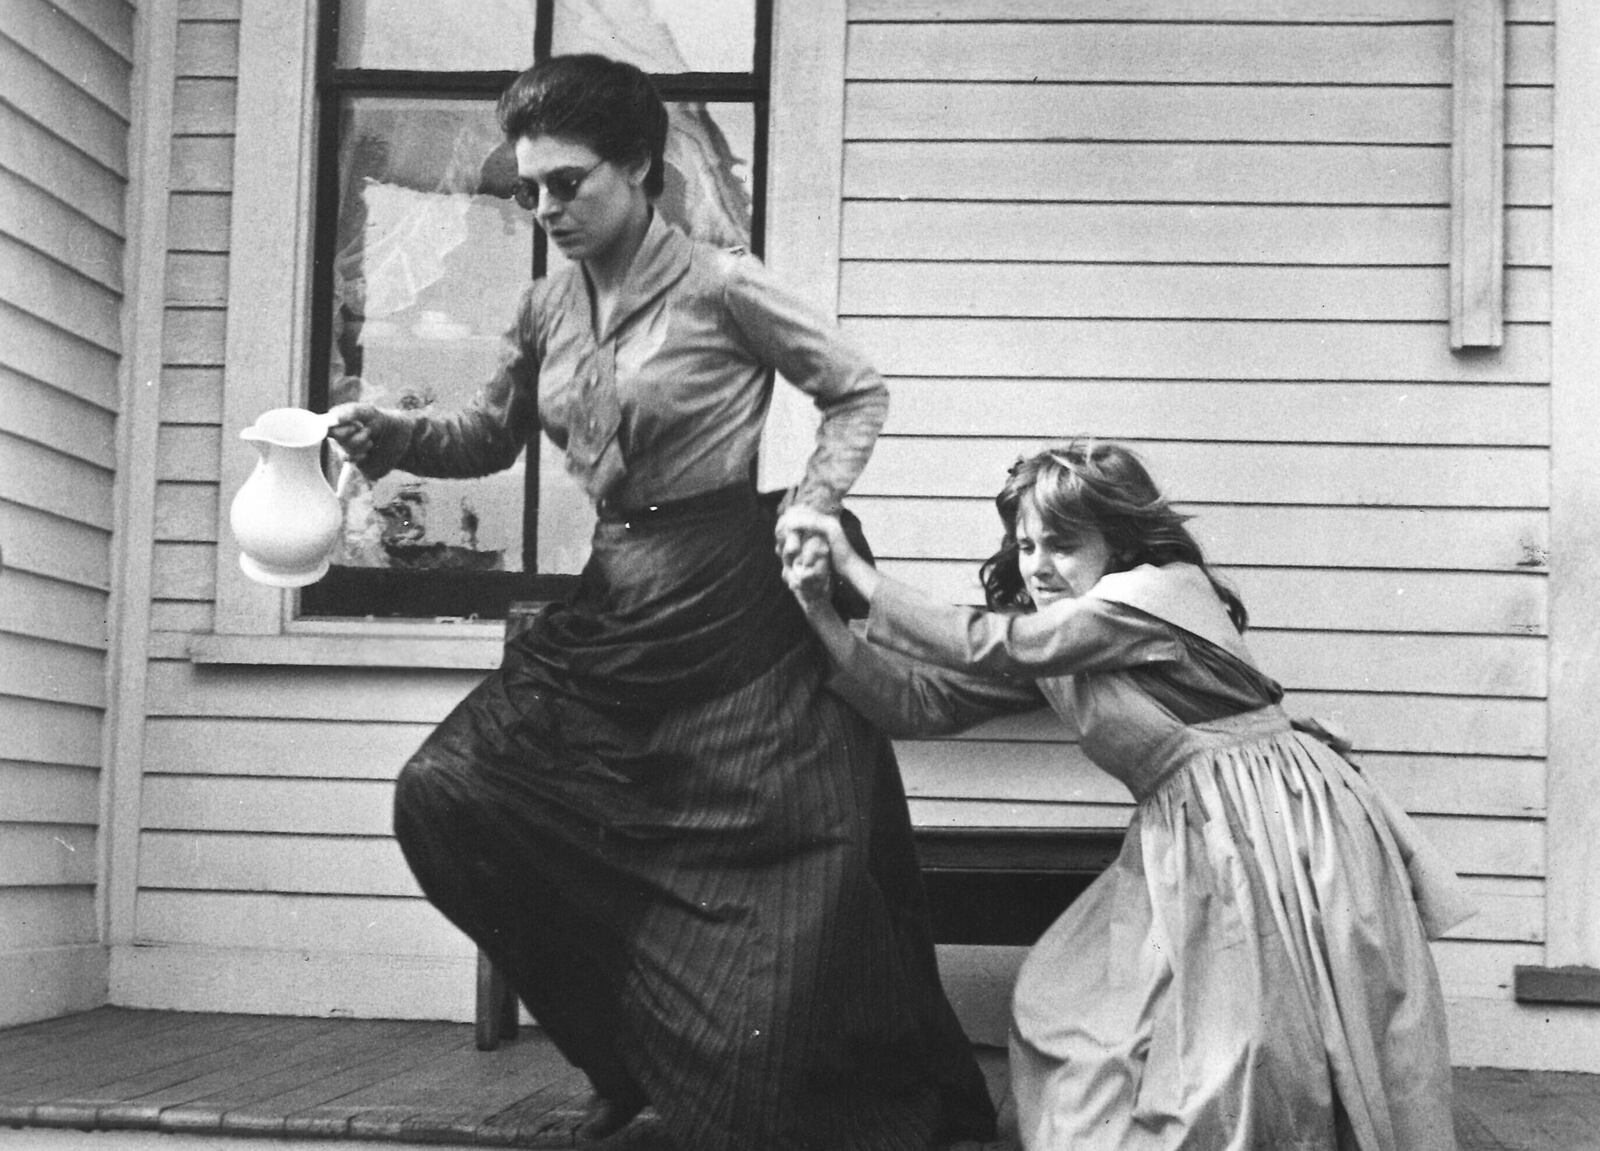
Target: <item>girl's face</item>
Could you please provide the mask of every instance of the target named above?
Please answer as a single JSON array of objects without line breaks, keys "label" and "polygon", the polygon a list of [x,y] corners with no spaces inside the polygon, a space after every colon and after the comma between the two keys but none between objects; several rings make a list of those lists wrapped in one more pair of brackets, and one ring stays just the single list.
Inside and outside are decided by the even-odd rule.
[{"label": "girl's face", "polygon": [[1027,591],[1035,606],[1041,608],[1052,602],[1084,595],[1106,572],[1114,556],[1104,536],[1097,528],[1086,526],[1069,535],[1058,535],[1045,527],[1032,500],[1024,498],[1020,505],[1016,531],[1019,569]]},{"label": "girl's face", "polygon": [[649,207],[642,186],[649,167],[648,159],[630,166],[603,159],[586,144],[561,136],[541,135],[517,139],[514,149],[518,172],[536,220],[566,257],[575,261],[604,259],[629,232],[631,226]]}]

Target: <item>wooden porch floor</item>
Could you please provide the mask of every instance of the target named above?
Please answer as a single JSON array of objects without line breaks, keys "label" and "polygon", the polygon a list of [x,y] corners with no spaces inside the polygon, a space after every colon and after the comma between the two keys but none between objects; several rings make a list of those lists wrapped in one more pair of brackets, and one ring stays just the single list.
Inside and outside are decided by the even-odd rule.
[{"label": "wooden porch floor", "polygon": [[[535,1030],[491,1053],[475,1050],[471,1025],[156,1012],[107,1008],[0,1031],[0,1127],[156,1132],[543,1148],[570,1147],[586,1084]],[[1600,1151],[1600,1076],[1461,1069],[1457,1070],[1457,1128],[1462,1151]],[[648,1114],[605,1145],[606,1151],[675,1151]],[[1005,1091],[1004,1053],[987,1048],[979,1052],[997,1097]],[[987,1145],[986,1151],[1015,1151],[1004,1143]]]}]

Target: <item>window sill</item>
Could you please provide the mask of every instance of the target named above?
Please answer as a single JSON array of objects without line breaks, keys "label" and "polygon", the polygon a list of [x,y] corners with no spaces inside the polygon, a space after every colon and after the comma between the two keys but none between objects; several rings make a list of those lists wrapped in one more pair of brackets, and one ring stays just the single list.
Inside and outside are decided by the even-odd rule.
[{"label": "window sill", "polygon": [[186,637],[186,655],[193,663],[211,665],[306,666],[477,670],[492,670],[500,665],[505,629],[501,621],[478,623],[321,625],[314,631],[277,635],[195,635]]}]

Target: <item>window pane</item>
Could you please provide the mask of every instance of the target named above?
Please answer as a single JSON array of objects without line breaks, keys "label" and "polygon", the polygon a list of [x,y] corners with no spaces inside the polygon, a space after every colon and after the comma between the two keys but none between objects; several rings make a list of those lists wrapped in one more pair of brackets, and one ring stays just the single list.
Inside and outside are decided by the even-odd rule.
[{"label": "window pane", "polygon": [[653,74],[696,71],[748,73],[753,70],[755,27],[755,0],[556,0],[552,45],[553,53],[596,52],[628,61]]},{"label": "window pane", "polygon": [[342,68],[401,69],[424,71],[473,71],[522,70],[532,63],[534,52],[535,0],[474,0],[466,4],[441,4],[436,0],[341,0],[337,65]]},{"label": "window pane", "polygon": [[[329,370],[329,403],[361,398],[385,407],[451,410],[466,404],[497,365],[500,338],[531,271],[532,219],[507,198],[515,172],[486,100],[354,97],[344,103],[339,161],[341,196],[333,271],[333,337]],[[521,462],[508,472],[477,480],[426,479],[396,472],[372,485],[358,479],[346,494],[346,533],[334,562],[345,566],[521,571],[524,476]]]}]

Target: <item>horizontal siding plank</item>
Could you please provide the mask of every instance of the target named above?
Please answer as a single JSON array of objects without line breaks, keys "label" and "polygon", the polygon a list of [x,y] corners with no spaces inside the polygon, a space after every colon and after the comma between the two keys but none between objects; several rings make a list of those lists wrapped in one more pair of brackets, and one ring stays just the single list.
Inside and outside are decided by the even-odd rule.
[{"label": "horizontal siding plank", "polygon": [[140,886],[147,890],[229,891],[317,895],[409,897],[421,894],[396,843],[390,838],[344,838],[283,835],[189,834],[148,830],[140,837]]},{"label": "horizontal siding plank", "polygon": [[104,651],[67,645],[30,636],[0,632],[0,695],[101,709],[106,705],[106,671]]},{"label": "horizontal siding plank", "polygon": [[[920,799],[973,799],[1043,803],[1132,803],[1127,790],[1086,758],[1077,744],[1039,741],[1011,742],[974,739],[896,740],[896,751],[908,795]],[[1365,775],[1407,810],[1415,813],[1528,818],[1544,812],[1543,765],[1540,761],[1498,758],[1357,753],[1355,757]]]},{"label": "horizontal siding plank", "polygon": [[[1434,507],[1547,507],[1549,491],[1548,454],[1539,448],[1456,447],[1131,441],[1164,492],[1177,501],[1195,502]],[[868,467],[855,489],[863,496],[980,497],[993,492],[1015,459],[1039,447],[1041,442],[970,436],[966,439],[889,436],[880,439]]]},{"label": "horizontal siding plank", "polygon": [[81,887],[71,888],[32,887],[28,888],[0,888],[0,921],[6,924],[6,950],[11,952],[50,947],[98,943],[98,927],[93,890]]},{"label": "horizontal siding plank", "polygon": [[[1548,632],[1547,581],[1538,574],[1345,570],[1217,566],[1217,573],[1239,592],[1247,606],[1253,628],[1263,628],[1422,634],[1443,633],[1489,636],[1543,636]],[[981,604],[984,596],[978,581],[978,561],[884,561],[885,573],[921,589],[943,603]],[[989,542],[998,544],[997,529]]]},{"label": "horizontal siding plank", "polygon": [[1347,732],[1357,747],[1375,752],[1462,755],[1537,759],[1547,754],[1547,726],[1544,702],[1536,700],[1473,698],[1388,694],[1344,694],[1298,691],[1287,695],[1285,705],[1290,714],[1312,716],[1331,721]]},{"label": "horizontal siding plank", "polygon": [[[1086,262],[1226,263],[1344,265],[1447,265],[1449,256],[1449,210],[1442,207],[1383,207],[1340,205],[1235,205],[846,201],[842,206],[841,256],[846,260],[881,259],[1069,261]],[[1506,261],[1508,265],[1549,267],[1551,263],[1551,212],[1543,208],[1507,209]]]},{"label": "horizontal siding plank", "polygon": [[[165,481],[215,483],[218,477],[219,453],[223,445],[221,429],[200,425],[161,426],[158,433],[157,448],[158,480]],[[238,442],[227,446],[253,459],[255,454],[250,444]]]},{"label": "horizontal siding plank", "polygon": [[[214,136],[231,135],[235,128],[237,96],[237,82],[230,78],[179,78],[175,84],[172,131],[175,136]],[[1519,141],[1516,142],[1544,142],[1548,141]]]},{"label": "horizontal siding plank", "polygon": [[118,234],[90,222],[64,201],[0,168],[0,229],[99,285],[120,293],[122,285],[123,240]]},{"label": "horizontal siding plank", "polygon": [[1166,438],[1176,431],[1197,440],[1460,445],[1546,446],[1550,437],[1550,395],[1546,386],[1470,384],[1189,380],[1153,381],[1134,379],[948,379],[890,378],[891,404],[887,431],[894,435],[993,436],[1088,435],[1120,439]]},{"label": "horizontal siding plank", "polygon": [[215,630],[215,617],[214,606],[209,602],[177,602],[156,600],[151,604],[150,617],[151,631],[159,638],[164,634],[209,634]]},{"label": "horizontal siding plank", "polygon": [[56,517],[27,506],[0,499],[0,540],[4,541],[6,567],[104,592],[109,589],[109,531]]},{"label": "horizontal siding plank", "polygon": [[95,828],[69,825],[0,823],[0,887],[44,887],[93,886],[96,876]]},{"label": "horizontal siding plank", "polygon": [[[1548,525],[1546,513],[1532,511],[1264,506],[1184,506],[1179,509],[1195,517],[1189,526],[1212,561],[1227,566],[1444,571],[1543,572],[1548,558]],[[990,494],[970,499],[891,499],[852,494],[850,502],[879,558],[984,561],[998,546],[1000,534]]]},{"label": "horizontal siding plank", "polygon": [[[844,145],[844,194],[847,199],[1019,201],[1124,201],[1211,204],[1447,205],[1450,193],[1450,151],[1444,146],[1357,146],[1353,145],[1015,142],[862,142]],[[1515,207],[1542,207],[1551,204],[1551,149],[1509,146],[1505,151],[1505,204]]]},{"label": "horizontal siding plank", "polygon": [[231,668],[197,665],[182,661],[159,661],[151,663],[148,682],[149,716],[180,715],[249,718],[337,719],[382,722],[403,716],[409,722],[438,723],[461,698],[484,677],[481,673],[358,669],[354,671],[265,667]]},{"label": "horizontal siding plank", "polygon": [[222,419],[223,371],[219,366],[188,367],[180,366],[165,366],[162,372],[159,414],[163,424],[200,424],[219,425]]},{"label": "horizontal siding plank", "polygon": [[1448,937],[1454,939],[1472,939],[1511,942],[1542,942],[1544,938],[1544,884],[1542,880],[1522,878],[1490,878],[1478,877],[1462,881],[1465,896],[1476,905],[1476,914],[1451,930]]},{"label": "horizontal siding plank", "polygon": [[[180,18],[185,21],[238,21],[241,16],[242,0],[179,0],[178,7]],[[1518,2],[1526,3],[1530,0],[1518,0]]]},{"label": "horizontal siding plank", "polygon": [[1309,570],[1278,568],[1220,568],[1219,573],[1241,593],[1256,627],[1411,633],[1453,633],[1501,638],[1542,636],[1548,633],[1547,581],[1542,575],[1525,573],[1488,573]]},{"label": "horizontal siding plank", "polygon": [[4,388],[5,402],[0,411],[0,430],[49,448],[59,453],[108,470],[115,469],[115,413],[0,366],[0,388]]},{"label": "horizontal siding plank", "polygon": [[[1346,732],[1363,755],[1386,754],[1462,756],[1538,760],[1546,754],[1546,706],[1539,700],[1449,697],[1445,696],[1295,691],[1288,694],[1283,705],[1289,714],[1330,720]],[[1043,708],[1036,712],[987,721],[957,739],[1056,742],[1070,737],[1070,726]]]},{"label": "horizontal siding plank", "polygon": [[[146,726],[145,765],[148,773],[225,774],[244,777],[392,780],[433,728],[430,724],[393,722],[374,724],[314,720],[288,721],[174,716],[151,718]],[[226,763],[218,762],[216,751],[220,746],[229,749]]]},{"label": "horizontal siding plank", "polygon": [[175,191],[216,193],[230,191],[234,158],[234,145],[232,137],[212,137],[191,136],[173,138],[170,188]]},{"label": "horizontal siding plank", "polygon": [[[1416,144],[1451,143],[1451,101],[1448,87],[1358,87],[1166,85],[1113,84],[858,82],[846,86],[845,138],[849,140],[990,140],[1161,141]],[[1552,96],[1548,88],[1511,88],[1506,94],[1506,143],[1518,145],[1549,145],[1552,141]]]},{"label": "horizontal siding plank", "polygon": [[104,592],[36,575],[8,564],[6,575],[9,590],[0,600],[0,631],[83,648],[106,649],[108,641],[109,595]]},{"label": "horizontal siding plank", "polygon": [[179,23],[177,37],[177,69],[179,77],[236,77],[238,70],[239,46],[239,30],[236,22],[230,19],[212,20],[190,19],[186,11]]},{"label": "horizontal siding plank", "polygon": [[260,777],[147,774],[143,783],[142,824],[144,830],[270,833],[283,836],[373,836],[387,839],[391,834],[392,783],[388,780],[337,780]]},{"label": "horizontal siding plank", "polygon": [[[1451,21],[1455,0],[1188,0],[1177,6],[1170,0],[1075,0],[1069,7],[1058,0],[849,0],[846,17],[853,22],[981,22],[1014,20],[1209,22],[1405,24]],[[1554,0],[1507,0],[1508,20],[1529,23],[1551,23],[1554,18]]]},{"label": "horizontal siding plank", "polygon": [[101,760],[102,714],[99,710],[24,698],[10,698],[0,701],[8,721],[0,727],[0,760],[78,767],[98,768]]},{"label": "horizontal siding plank", "polygon": [[6,822],[13,824],[40,823],[94,827],[99,823],[100,776],[98,771],[72,766],[55,766],[0,760],[0,808]]},{"label": "horizontal siding plank", "polygon": [[1548,383],[1550,376],[1550,333],[1545,325],[1507,325],[1504,347],[1479,357],[1463,358],[1451,355],[1447,324],[1340,323],[1239,321],[851,318],[843,322],[843,330],[887,376],[1061,377],[1065,376],[1243,380],[1477,381],[1507,383]]},{"label": "horizontal siding plank", "polygon": [[36,508],[61,518],[109,530],[113,523],[113,474],[109,470],[79,461],[0,430],[0,499]]},{"label": "horizontal siding plank", "polygon": [[[996,81],[1390,85],[1449,85],[1453,45],[1449,23],[1344,27],[1333,25],[1283,26],[1267,24],[1065,23],[1045,22],[852,24],[846,35],[846,80],[963,80]],[[1553,29],[1547,25],[1513,25],[1507,28],[1507,84],[1548,86],[1553,80]]]},{"label": "horizontal siding plank", "polygon": [[140,943],[276,949],[289,947],[302,952],[356,952],[403,956],[471,952],[471,943],[423,899],[376,898],[270,894],[141,891],[135,904],[136,940]]},{"label": "horizontal siding plank", "polygon": [[131,115],[130,81],[132,66],[129,59],[71,18],[52,0],[4,0],[0,12],[0,23],[6,35],[63,76],[68,78],[126,121]]},{"label": "horizontal siding plank", "polygon": [[[1448,321],[1450,317],[1450,276],[1447,268],[1358,268],[1318,266],[1125,265],[1104,263],[999,263],[908,261],[846,262],[841,267],[839,313],[843,316],[937,316],[1093,318],[1195,318],[1350,321]],[[1512,267],[1505,272],[1505,319],[1510,322],[1550,322],[1550,271]]]},{"label": "horizontal siding plank", "polygon": [[127,177],[128,120],[86,93],[75,80],[53,70],[36,56],[0,36],[0,75],[7,76],[7,97],[17,110],[65,143],[94,159],[99,165],[123,178]]},{"label": "horizontal siding plank", "polygon": [[170,366],[206,366],[221,365],[225,360],[226,310],[219,308],[184,308],[168,307],[165,314],[162,337],[163,364]]},{"label": "horizontal siding plank", "polygon": [[50,0],[59,8],[124,60],[133,60],[135,7],[127,0]]},{"label": "horizontal siding plank", "polygon": [[6,284],[7,299],[15,307],[108,351],[121,353],[121,296],[70,267],[0,234],[0,283]]},{"label": "horizontal siding plank", "polygon": [[1538,637],[1419,636],[1346,632],[1251,630],[1249,646],[1267,670],[1287,688],[1298,690],[1386,692],[1542,699],[1547,693],[1547,643]]},{"label": "horizontal siding plank", "polygon": [[218,487],[214,484],[162,483],[157,486],[155,514],[156,540],[213,543],[218,539]]},{"label": "horizontal siding plank", "polygon": [[228,258],[224,254],[180,252],[168,255],[166,272],[166,303],[181,306],[209,306],[222,307],[226,305],[228,292]]},{"label": "horizontal siding plank", "polygon": [[1445,939],[1433,942],[1432,949],[1446,998],[1498,998],[1510,1000],[1513,969],[1518,965],[1538,965],[1544,962],[1544,947],[1539,944]]},{"label": "horizontal siding plank", "polygon": [[76,337],[63,330],[38,319],[0,299],[0,362],[20,373],[109,410],[118,408],[117,375],[119,363],[116,353]]},{"label": "horizontal siding plank", "polygon": [[216,550],[214,545],[175,543],[156,543],[153,553],[152,577],[152,595],[154,599],[177,601],[209,601],[215,598],[216,580]]},{"label": "horizontal siding plank", "polygon": [[229,246],[231,215],[231,195],[210,193],[175,193],[169,198],[168,250],[227,253]]},{"label": "horizontal siding plank", "polygon": [[125,180],[86,154],[70,147],[8,105],[0,104],[0,156],[5,157],[5,167],[37,188],[56,194],[82,217],[118,235],[125,235]]}]

